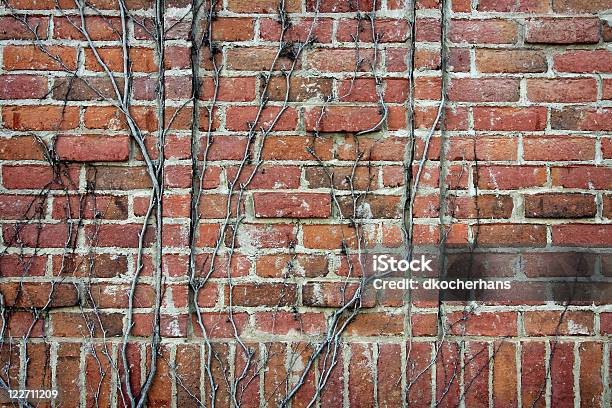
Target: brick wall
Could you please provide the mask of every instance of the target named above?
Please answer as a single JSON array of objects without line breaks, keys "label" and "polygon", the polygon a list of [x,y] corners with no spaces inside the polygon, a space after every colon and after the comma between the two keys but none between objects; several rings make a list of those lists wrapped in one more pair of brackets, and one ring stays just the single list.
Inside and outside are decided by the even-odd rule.
[{"label": "brick wall", "polygon": [[[281,14],[276,0],[223,0],[214,6],[207,36],[207,2],[193,24],[189,0],[168,0],[162,10],[166,26],[163,66],[155,39],[155,11],[151,1],[127,0],[126,20],[115,0],[92,0],[83,17],[91,42],[85,37],[77,3],[68,0],[7,0],[0,10],[0,188],[2,328],[0,400],[10,403],[5,389],[55,389],[60,393],[53,406],[124,406],[145,387],[148,407],[210,406],[212,382],[216,385],[216,406],[276,406],[290,395],[290,406],[353,407],[445,406],[610,407],[612,296],[609,285],[612,274],[612,103],[612,3],[608,0],[423,0],[416,3],[416,27],[411,27],[413,5],[396,0],[284,0]],[[492,274],[520,279],[579,275],[595,281],[602,291],[595,301],[566,305],[525,296],[534,287],[520,286],[513,299],[497,298],[480,303],[412,301],[401,291],[374,291],[360,257],[369,252],[400,252],[409,247],[432,256],[442,270],[457,249]],[[130,120],[121,112],[115,88],[123,95],[128,82]],[[164,188],[162,204],[148,212],[154,187]],[[146,385],[151,366],[151,344],[159,345],[151,388]],[[124,76],[123,33],[129,48],[129,76]],[[159,98],[159,73],[165,76],[165,97]],[[200,54],[193,53],[193,37],[203,39]],[[147,164],[161,165],[152,180]],[[446,95],[439,122],[436,118],[443,91]],[[416,179],[419,187],[412,206],[410,198]],[[285,31],[280,20],[288,16],[291,24]]]}]

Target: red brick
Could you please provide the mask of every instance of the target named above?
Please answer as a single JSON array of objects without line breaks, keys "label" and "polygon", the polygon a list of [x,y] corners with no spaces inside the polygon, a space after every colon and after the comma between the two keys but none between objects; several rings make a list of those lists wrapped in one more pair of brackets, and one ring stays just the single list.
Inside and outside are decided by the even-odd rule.
[{"label": "red brick", "polygon": [[574,78],[570,79],[527,79],[527,95],[529,100],[535,102],[588,102],[597,100],[597,84],[595,80],[591,78]]},{"label": "red brick", "polygon": [[441,90],[441,82],[440,78],[423,77],[419,77],[415,79],[415,89],[414,98],[421,100],[440,100]]},{"label": "red brick", "polygon": [[[267,130],[274,124],[273,131],[289,130],[295,130],[297,123],[297,114],[294,108],[288,108],[283,110],[279,107],[275,106],[269,106],[263,110],[255,126],[256,129],[263,128]],[[257,118],[257,114],[259,109],[257,106],[229,106],[226,111],[226,116],[227,120],[226,125],[227,129],[245,131],[249,129],[249,124],[253,123]],[[274,122],[277,117],[279,117],[278,121]]]},{"label": "red brick", "polygon": [[407,361],[409,361],[406,368],[406,378],[411,387],[407,389],[407,400],[411,406],[430,406],[432,399],[432,370],[436,368],[431,362],[433,361],[432,344],[421,342],[412,342],[406,345],[407,351]]},{"label": "red brick", "polygon": [[[479,135],[476,137],[461,137],[453,138],[452,142],[447,150],[447,158],[451,160],[477,160],[479,161],[516,160],[518,153],[518,142],[516,138],[486,137]],[[432,139],[430,146],[434,148],[435,139]],[[418,157],[422,157],[419,152]]]},{"label": "red brick", "polygon": [[546,245],[546,228],[544,225],[524,224],[483,224],[478,227],[478,243],[483,246],[492,247],[541,247]]},{"label": "red brick", "polygon": [[556,54],[554,57],[554,67],[557,72],[566,72],[587,73],[594,72],[605,73],[609,72],[612,61],[612,52],[605,50],[570,50]]},{"label": "red brick", "polygon": [[573,43],[595,43],[599,42],[599,18],[542,18],[528,20],[526,24],[526,30],[525,43],[575,44]]},{"label": "red brick", "polygon": [[612,170],[606,167],[590,166],[568,166],[566,167],[555,167],[551,168],[552,182],[553,186],[560,186],[568,188],[597,189],[608,189],[612,188],[612,177],[610,177]]},{"label": "red brick", "polygon": [[612,130],[612,108],[591,108],[569,107],[561,109],[554,109],[551,113],[551,127],[554,129],[560,129],[592,131],[601,131]]},{"label": "red brick", "polygon": [[47,105],[49,106],[5,106],[2,110],[2,117],[5,127],[15,130],[30,131],[48,130],[53,131],[75,129],[79,124],[79,108],[71,106],[67,107]]},{"label": "red brick", "polygon": [[595,140],[591,138],[566,136],[550,136],[525,136],[523,140],[523,156],[526,161],[571,161],[594,160],[595,156]]},{"label": "red brick", "polygon": [[[150,73],[158,71],[157,64],[155,61],[154,50],[151,48],[139,48],[135,47],[130,49],[129,57],[132,64],[130,69],[134,72],[145,72]],[[123,49],[119,47],[98,47],[97,51],[101,60],[111,72],[123,72],[124,60],[123,56],[124,54]],[[85,68],[89,70],[99,72],[104,71],[103,67],[98,61],[93,52],[88,47],[85,51]]]},{"label": "red brick", "polygon": [[[185,337],[187,332],[188,319],[186,315],[176,315],[162,314],[160,317],[160,332],[163,337]],[[133,328],[131,332],[132,335],[142,337],[148,337],[152,335],[153,321],[153,314],[138,313],[133,315]]]},{"label": "red brick", "polygon": [[546,218],[590,218],[595,216],[596,210],[595,197],[591,195],[577,193],[575,194],[548,194],[526,195],[524,199],[525,217]]},{"label": "red brick", "polygon": [[[64,404],[71,406],[78,406],[80,401],[80,391],[82,388],[81,377],[74,375],[58,375],[56,377],[58,392],[58,398]],[[76,373],[80,372],[80,343],[60,343],[57,353],[57,365],[66,373]]]},{"label": "red brick", "polygon": [[47,54],[34,45],[6,45],[3,51],[3,66],[5,70],[75,70],[77,62],[77,51],[75,47],[61,46],[45,46],[46,50],[52,57]]},{"label": "red brick", "polygon": [[551,384],[551,405],[556,406],[564,404],[568,401],[572,401],[574,397],[574,392],[573,388],[574,382],[573,368],[574,362],[574,342],[553,342],[551,345],[551,358],[550,362]]},{"label": "red brick", "polygon": [[547,71],[547,64],[545,56],[542,51],[534,50],[527,50],[515,49],[511,50],[493,49],[476,49],[476,66],[479,71],[485,73],[535,73]]},{"label": "red brick", "polygon": [[607,334],[612,334],[612,313],[605,312],[600,314],[600,333],[604,335]]},{"label": "red brick", "polygon": [[280,405],[285,396],[283,392],[279,392],[280,389],[286,385],[285,381],[287,378],[287,371],[285,361],[287,357],[287,345],[284,343],[273,342],[265,344],[265,350],[268,359],[267,370],[264,379],[264,391],[262,397],[266,401],[272,405]]},{"label": "red brick", "polygon": [[347,335],[364,336],[395,336],[403,334],[403,316],[384,313],[380,312],[381,313],[362,313],[357,315],[347,327]]},{"label": "red brick", "polygon": [[498,312],[492,313],[466,314],[458,312],[447,316],[451,328],[451,332],[457,335],[492,336],[515,336],[518,334],[517,323],[517,314],[513,312]]},{"label": "red brick", "polygon": [[[468,121],[468,113],[466,107],[455,107],[451,108],[446,108],[444,116],[444,126],[446,130],[467,130],[469,126]],[[437,114],[438,109],[435,107],[420,107],[415,110],[415,126],[420,129],[427,128],[428,130],[432,127]],[[439,128],[439,122],[437,128]]]},{"label": "red brick", "polygon": [[18,99],[41,99],[45,97],[48,91],[47,79],[39,76],[23,75],[0,75],[0,98],[5,100]]},{"label": "red brick", "polygon": [[601,399],[603,391],[603,385],[601,375],[601,369],[603,362],[603,344],[589,341],[580,343],[578,349],[580,361],[580,373],[579,381],[581,406],[586,407],[602,407],[601,403]]},{"label": "red brick", "polygon": [[4,277],[44,276],[46,269],[46,256],[26,256],[26,257],[14,254],[6,254],[0,258],[0,267],[2,270]]},{"label": "red brick", "polygon": [[470,53],[468,49],[462,48],[451,48],[449,51],[449,56],[448,67],[451,72],[470,72]]},{"label": "red brick", "polygon": [[471,12],[471,0],[456,0],[452,2],[452,11],[455,12]]},{"label": "red brick", "polygon": [[213,24],[214,28],[212,31],[212,39],[216,41],[243,41],[252,40],[254,35],[254,19],[250,18],[234,18],[222,17],[215,20]]},{"label": "red brick", "polygon": [[[311,39],[319,43],[330,43],[332,39],[332,32],[333,20],[328,18],[323,18],[319,17],[314,27],[312,27],[313,21],[311,18],[303,18],[296,21],[292,21],[291,25],[284,34],[283,38],[288,41],[298,41],[303,42],[307,40],[312,26]],[[270,41],[278,41],[281,33],[281,24],[277,19],[263,18],[260,21],[260,36],[263,40]]]},{"label": "red brick", "polygon": [[[250,307],[269,306],[286,306],[295,305],[297,298],[297,289],[295,284],[281,283],[245,283],[243,284],[234,284],[232,291],[232,304],[238,306]],[[225,290],[225,303],[229,304],[229,297],[230,289],[226,285]]]},{"label": "red brick", "polygon": [[327,137],[312,138],[301,136],[268,136],[263,148],[262,155],[265,160],[311,160],[315,159],[312,153],[310,153],[309,148],[313,150],[314,154],[322,160],[330,160],[333,156],[333,138]]},{"label": "red brick", "polygon": [[372,128],[378,124],[382,117],[378,107],[337,106],[333,106],[325,109],[323,119],[319,122],[321,114],[321,108],[308,108],[305,113],[305,126],[307,131],[336,132],[355,132],[364,131]]},{"label": "red brick", "polygon": [[450,28],[450,39],[456,43],[467,43],[476,44],[480,43],[509,44],[516,43],[518,36],[517,31],[518,27],[514,21],[499,19],[478,20],[456,19],[451,21]]},{"label": "red brick", "polygon": [[566,336],[579,335],[588,335],[593,334],[594,328],[593,313],[588,311],[566,311],[563,313],[559,311],[527,311],[523,313],[523,322],[525,329],[525,333],[529,336],[555,336],[562,335]]},{"label": "red brick", "polygon": [[39,39],[44,40],[47,38],[48,25],[49,21],[47,17],[43,17],[32,15],[27,15],[27,23],[32,30],[29,29],[20,19],[24,18],[24,15],[18,15],[15,17],[7,15],[0,18],[0,40],[33,40],[37,35]]},{"label": "red brick", "polygon": [[[272,47],[268,48],[260,47],[235,47],[227,50],[227,68],[242,71],[269,71],[278,53],[278,49]],[[274,69],[278,71],[282,69],[289,70],[293,64],[293,61],[286,57],[281,57],[276,62]],[[295,66],[299,67],[299,63]]]},{"label": "red brick", "polygon": [[574,224],[570,225],[556,225],[552,227],[552,240],[554,245],[575,246],[598,247],[612,247],[612,226],[607,224],[603,225],[591,224]]},{"label": "red brick", "polygon": [[[213,338],[233,338],[234,334],[234,330],[230,320],[228,318],[227,313],[213,312],[204,312],[202,315],[202,320],[204,325],[208,332],[207,335]],[[242,333],[246,324],[248,316],[244,313],[240,312],[234,312],[234,322],[235,322],[238,335]],[[194,336],[202,337],[202,332],[197,322],[197,318],[194,312],[193,319]]]},{"label": "red brick", "polygon": [[[165,195],[163,201],[163,206],[162,213],[164,217],[176,218],[179,217],[189,217],[190,207],[190,195],[183,195],[175,194],[173,195]],[[134,203],[133,207],[134,215],[139,216],[143,216],[146,214],[150,201],[150,197],[134,197]]]},{"label": "red brick", "polygon": [[490,78],[482,79],[460,78],[451,80],[448,92],[448,96],[450,101],[481,102],[493,102],[518,101],[519,97],[519,81],[514,79],[504,79]]},{"label": "red brick", "polygon": [[[240,102],[254,101],[255,97],[256,86],[254,77],[220,77],[219,82],[217,100],[221,101]],[[201,84],[200,93],[200,99],[210,101],[212,100],[214,91],[214,82],[212,78],[206,77],[200,79]]]},{"label": "red brick", "polygon": [[127,273],[128,268],[127,263],[127,257],[122,255],[98,254],[91,257],[87,255],[82,256],[80,255],[69,254],[65,257],[57,256],[53,258],[53,276],[60,276],[83,277],[89,276],[99,278],[110,278]]},{"label": "red brick", "polygon": [[[270,13],[275,14],[277,11],[278,3],[273,0],[257,0],[245,3],[243,0],[229,0],[227,7],[229,11],[240,13]],[[285,10],[288,12],[296,12],[301,10],[300,2],[296,0],[289,0],[285,2]]]},{"label": "red brick", "polygon": [[489,376],[489,350],[488,343],[484,342],[471,341],[466,344],[466,348],[464,356],[465,366],[464,371],[465,397],[465,401],[468,406],[487,406],[489,403],[489,386],[488,382]]},{"label": "red brick", "polygon": [[556,0],[553,5],[553,11],[561,13],[596,13],[602,11],[609,10],[610,6],[607,0],[595,0],[591,1],[579,0]]},{"label": "red brick", "polygon": [[[284,101],[286,97],[288,101],[292,102],[299,101],[306,101],[315,98],[319,100],[325,100],[332,95],[332,78],[317,78],[295,77],[290,78],[289,85],[289,91],[287,94],[287,82],[285,77],[279,76],[273,76],[270,81],[267,90],[267,94],[270,100],[279,101]],[[261,81],[261,92],[264,93],[264,81]]]},{"label": "red brick", "polygon": [[479,188],[490,190],[511,190],[530,187],[543,186],[547,181],[546,170],[544,167],[524,166],[505,166],[500,165],[496,166],[479,166],[477,170],[477,183]]},{"label": "red brick", "polygon": [[79,185],[79,169],[76,167],[70,167],[56,179],[54,176],[52,166],[38,165],[22,165],[12,166],[4,165],[2,168],[2,182],[5,187],[11,189],[37,189],[48,188],[56,190],[61,189],[76,190]]},{"label": "red brick", "polygon": [[[347,379],[344,373],[345,364],[344,363],[344,349],[345,345],[343,343],[327,344],[324,353],[330,355],[334,354],[336,363],[324,371],[328,372],[329,377],[326,385],[321,392],[320,401],[321,406],[332,407],[339,407],[343,406],[344,395]],[[323,367],[318,371],[323,373]],[[307,399],[311,400],[312,396]]]},{"label": "red brick", "polygon": [[418,18],[416,21],[416,42],[439,42],[441,37],[441,27],[440,20],[436,19],[426,18]]},{"label": "red brick", "polygon": [[56,196],[53,201],[52,217],[61,220],[66,220],[67,218],[78,219],[110,219],[119,220],[128,218],[128,200],[126,196],[115,196],[98,194],[94,196],[92,195],[83,198],[77,195],[65,196]]},{"label": "red brick", "polygon": [[484,107],[480,106],[474,108],[474,129],[479,130],[544,130],[546,126],[546,120],[547,112],[546,108],[541,106],[525,107]]},{"label": "red brick", "polygon": [[604,195],[603,198],[603,207],[602,216],[606,218],[612,218],[612,195]]},{"label": "red brick", "polygon": [[199,344],[178,344],[176,352],[176,371],[177,379],[180,379],[180,386],[176,386],[176,400],[178,406],[184,406],[193,404],[200,400],[200,371],[192,369],[194,362],[198,362],[204,360],[205,356],[201,354],[201,352]]},{"label": "red brick", "polygon": [[[376,21],[376,33],[379,37],[378,41],[381,43],[405,42],[409,37],[409,26],[408,21],[401,19],[396,19],[378,18]],[[373,42],[371,24],[368,20],[346,19],[341,19],[336,34],[336,40],[343,42],[354,42],[353,37],[357,34],[360,42]]]},{"label": "red brick", "polygon": [[346,79],[339,81],[338,90],[339,88],[339,98],[341,101],[352,102],[376,102],[378,98],[376,86],[376,81],[372,78],[354,78],[352,79]]},{"label": "red brick", "polygon": [[483,195],[475,197],[448,197],[447,212],[457,218],[511,218],[513,207],[513,201],[510,196],[502,195]]},{"label": "red brick", "polygon": [[478,11],[516,12],[537,13],[545,13],[550,11],[550,6],[548,0],[519,0],[518,2],[514,0],[481,0],[478,4]]},{"label": "red brick", "polygon": [[612,79],[603,79],[603,90],[602,99],[607,100],[612,100]]},{"label": "red brick", "polygon": [[296,243],[296,232],[293,225],[279,224],[245,224],[240,226],[238,237],[238,242],[241,247],[268,248],[287,248],[292,243]]},{"label": "red brick", "polygon": [[328,274],[328,259],[323,255],[316,255],[300,254],[293,256],[286,254],[280,254],[278,255],[263,255],[258,258],[256,264],[256,272],[258,276],[267,277],[301,276],[310,277],[321,277]]},{"label": "red brick", "polygon": [[331,197],[327,194],[291,193],[255,193],[253,196],[256,217],[269,218],[324,218],[331,216]]},{"label": "red brick", "polygon": [[[415,52],[415,68],[418,70],[439,69],[441,62],[439,53],[432,50],[417,48]],[[392,62],[402,71],[406,69],[404,61],[397,61],[396,58],[401,57],[405,54],[401,52],[406,50],[387,50],[388,60],[386,61],[390,64]],[[393,65],[387,65],[388,70],[392,68]],[[392,61],[391,56],[395,58]],[[397,51],[393,53],[392,51]]]},{"label": "red brick", "polygon": [[435,362],[436,374],[436,405],[452,406],[456,406],[460,404],[460,387],[459,383],[460,369],[460,365],[456,363],[460,358],[460,348],[457,343],[450,341],[446,341],[438,346],[438,354]]},{"label": "red brick", "polygon": [[356,245],[356,240],[355,236],[356,230],[346,225],[321,225],[310,224],[302,226],[303,232],[303,243],[305,247],[319,249],[341,249],[343,242],[349,247]]},{"label": "red brick", "polygon": [[378,345],[378,360],[377,364],[378,370],[378,382],[377,386],[378,394],[378,403],[381,408],[390,408],[402,405],[402,395],[400,387],[396,386],[397,379],[401,377],[401,373],[403,361],[401,355],[401,344],[385,343]]},{"label": "red brick", "polygon": [[326,323],[325,316],[320,312],[313,313],[305,312],[295,313],[279,311],[273,312],[259,312],[255,313],[255,319],[257,330],[264,333],[268,333],[276,335],[281,335],[316,334],[322,334],[326,328]]},{"label": "red brick", "polygon": [[349,363],[349,378],[348,391],[349,402],[351,406],[374,406],[374,377],[373,372],[375,361],[373,353],[373,345],[367,344],[351,343],[351,357]]},{"label": "red brick", "polygon": [[338,160],[344,160],[353,161],[357,159],[364,161],[372,160],[377,161],[401,161],[404,155],[407,145],[406,140],[402,137],[386,137],[381,139],[367,138],[356,138],[353,136],[347,136],[340,140],[336,149],[335,156]]},{"label": "red brick", "polygon": [[[142,225],[138,224],[103,224],[98,227],[94,225],[88,225],[86,228],[86,233],[91,234],[96,234],[96,245],[102,247],[112,247],[133,248],[137,248],[139,244],[139,239],[142,229]],[[154,232],[152,227],[148,227],[143,242],[145,247],[150,246],[153,241],[153,236]]]},{"label": "red brick", "polygon": [[438,332],[438,315],[434,313],[420,313],[418,314],[413,314],[410,321],[412,333],[413,336],[436,336]]},{"label": "red brick", "polygon": [[[252,189],[295,189],[299,187],[300,183],[300,178],[301,172],[300,167],[296,166],[272,165],[261,165],[256,172],[247,188]],[[236,188],[239,188],[239,183],[246,183],[255,169],[251,166],[245,166],[242,172],[238,175],[238,167],[231,167],[226,170],[227,179],[231,182],[237,182]]]},{"label": "red brick", "polygon": [[[121,22],[119,18],[97,16],[93,15],[86,18],[86,25],[87,33],[93,41],[117,41],[121,40]],[[85,37],[81,32],[82,25],[79,18],[54,17],[53,37],[56,39],[62,39],[86,41]]]},{"label": "red brick", "polygon": [[192,170],[191,166],[177,165],[167,165],[165,171],[165,177],[164,182],[167,187],[183,188],[187,188],[191,187],[192,183]]},{"label": "red brick", "polygon": [[[310,307],[341,307],[348,303],[353,299],[356,292],[359,288],[359,284],[346,284],[338,282],[315,282],[302,284],[302,305]],[[365,289],[363,292],[362,307],[366,308],[374,306],[376,302],[375,295],[373,291]]]},{"label": "red brick", "polygon": [[[359,11],[366,12],[371,12],[375,3],[377,11],[380,7],[380,3],[372,0],[366,0],[356,3],[348,3],[342,0],[328,0],[319,4],[319,11],[323,13],[342,13]],[[315,10],[317,4],[316,0],[306,0],[306,11],[311,12]]]},{"label": "red brick", "polygon": [[5,282],[0,285],[0,291],[2,293],[5,303],[8,307],[25,308],[42,308],[47,307],[51,308],[77,306],[79,300],[79,296],[74,285],[67,283],[56,283],[52,285],[49,283],[42,283],[28,282],[20,284],[16,282]]},{"label": "red brick", "polygon": [[516,345],[513,343],[502,341],[494,343],[493,348],[494,352],[493,361],[493,401],[495,407],[512,407],[517,405],[518,399],[517,393],[516,356]]},{"label": "red brick", "polygon": [[601,143],[601,148],[603,156],[606,159],[612,158],[612,138],[602,138]]},{"label": "red brick", "polygon": [[43,160],[44,158],[43,152],[45,149],[34,137],[28,136],[15,136],[8,138],[0,138],[0,160]]},{"label": "red brick", "polygon": [[93,161],[126,161],[129,157],[129,136],[123,136],[83,135],[62,135],[57,139],[56,146],[56,152],[63,160],[84,162]]},{"label": "red brick", "polygon": [[543,408],[546,404],[546,379],[547,375],[545,357],[546,351],[544,342],[527,341],[529,342],[522,342],[521,359],[521,388],[523,404],[536,408]]},{"label": "red brick", "polygon": [[358,60],[354,49],[336,48],[320,48],[308,52],[306,55],[306,68],[318,70],[322,72],[339,72],[370,71],[373,60],[373,52],[369,49],[362,49],[359,56],[361,64],[357,64]]}]

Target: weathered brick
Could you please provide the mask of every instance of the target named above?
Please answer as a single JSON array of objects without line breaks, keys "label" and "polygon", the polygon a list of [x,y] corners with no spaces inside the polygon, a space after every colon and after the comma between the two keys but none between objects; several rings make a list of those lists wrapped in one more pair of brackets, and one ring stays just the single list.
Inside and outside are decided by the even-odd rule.
[{"label": "weathered brick", "polygon": [[545,56],[542,51],[532,50],[511,49],[507,50],[503,49],[476,49],[476,66],[479,71],[485,73],[533,73],[546,72],[547,68],[547,64]]},{"label": "weathered brick", "polygon": [[67,70],[71,71],[76,69],[77,59],[77,51],[75,47],[61,46],[50,46],[46,47],[46,53],[34,45],[9,45],[4,47],[3,52],[3,67],[7,70],[55,70],[60,71]]},{"label": "weathered brick", "polygon": [[559,53],[554,56],[554,67],[556,71],[561,72],[589,73],[594,72],[604,73],[609,71],[609,68],[612,63],[612,52],[605,50],[570,50]]},{"label": "weathered brick", "polygon": [[265,218],[324,218],[331,216],[331,197],[327,194],[291,193],[254,193],[253,198],[255,209],[255,216]]},{"label": "weathered brick", "polygon": [[546,121],[547,111],[545,107],[537,106],[532,107],[474,107],[474,126],[476,130],[543,130],[546,126]]},{"label": "weathered brick", "polygon": [[526,31],[525,42],[530,43],[543,43],[562,44],[585,43],[595,43],[599,42],[600,32],[599,23],[599,19],[595,18],[543,18],[528,20],[526,24]]},{"label": "weathered brick", "polygon": [[565,135],[563,136],[525,136],[523,140],[523,156],[525,160],[532,161],[572,161],[593,160],[595,157],[595,139],[584,137],[573,137]]},{"label": "weathered brick", "polygon": [[585,194],[575,193],[577,194],[548,194],[526,195],[524,199],[525,217],[544,218],[587,218],[594,217],[596,213],[596,208],[594,196]]},{"label": "weathered brick", "polygon": [[79,123],[79,108],[72,106],[66,107],[49,105],[47,106],[31,106],[27,107],[21,106],[9,106],[3,107],[2,114],[3,122],[7,128],[15,130],[30,131],[48,130],[55,131],[72,129],[78,127]]},{"label": "weathered brick", "polygon": [[518,80],[510,79],[499,79],[495,78],[477,79],[462,78],[452,80],[448,92],[449,99],[453,101],[480,102],[493,102],[518,101],[519,97],[519,84]]},{"label": "weathered brick", "polygon": [[527,79],[527,93],[528,99],[534,102],[588,102],[597,100],[597,84],[595,80],[590,78],[578,79]]},{"label": "weathered brick", "polygon": [[95,161],[126,161],[129,157],[129,137],[119,135],[110,137],[98,135],[63,135],[58,138],[55,146],[57,153],[63,160],[84,162]]},{"label": "weathered brick", "polygon": [[452,41],[458,43],[484,44],[491,43],[507,44],[515,43],[518,35],[517,30],[517,25],[514,21],[500,19],[478,20],[457,19],[451,21],[449,36]]},{"label": "weathered brick", "polygon": [[0,98],[5,100],[20,99],[43,99],[47,94],[48,90],[48,86],[46,78],[38,76],[24,75],[0,75]]}]

